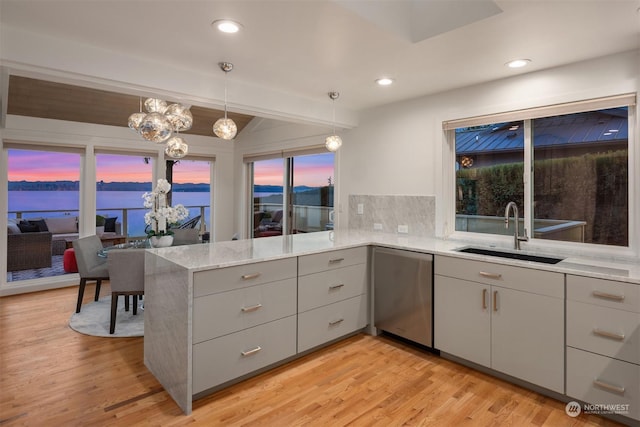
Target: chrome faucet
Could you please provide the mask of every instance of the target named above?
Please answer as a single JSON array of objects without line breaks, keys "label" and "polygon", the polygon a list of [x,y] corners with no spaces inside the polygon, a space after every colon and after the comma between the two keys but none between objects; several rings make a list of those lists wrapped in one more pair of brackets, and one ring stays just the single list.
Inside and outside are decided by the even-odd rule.
[{"label": "chrome faucet", "polygon": [[519,236],[518,208],[516,202],[510,201],[507,205],[505,209],[505,228],[508,229],[509,227],[509,213],[511,208],[513,208],[514,216],[514,223],[515,227],[514,234],[514,249],[519,250],[521,249],[520,244],[521,241],[529,241],[526,232],[526,228],[524,228],[524,236]]}]

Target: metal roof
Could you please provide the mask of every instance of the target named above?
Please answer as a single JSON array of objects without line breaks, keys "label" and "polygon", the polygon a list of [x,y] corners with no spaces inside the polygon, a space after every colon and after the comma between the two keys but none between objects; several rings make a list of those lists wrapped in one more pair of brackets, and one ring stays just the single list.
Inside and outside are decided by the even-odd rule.
[{"label": "metal roof", "polygon": [[[534,147],[538,148],[542,147],[577,146],[598,143],[618,142],[628,140],[628,113],[626,107],[541,118],[533,120],[534,138]],[[462,155],[479,154],[489,152],[506,152],[521,151],[524,147],[524,128],[523,121],[517,121],[490,125],[479,128],[460,129],[456,131],[456,155]]]}]

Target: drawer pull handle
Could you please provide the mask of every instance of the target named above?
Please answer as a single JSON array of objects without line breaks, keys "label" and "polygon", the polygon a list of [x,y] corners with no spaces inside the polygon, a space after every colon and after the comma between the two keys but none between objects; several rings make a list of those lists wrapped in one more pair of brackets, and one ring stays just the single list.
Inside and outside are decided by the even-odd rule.
[{"label": "drawer pull handle", "polygon": [[601,330],[597,328],[593,328],[593,333],[600,336],[617,340],[622,341],[624,341],[625,337],[625,335]]},{"label": "drawer pull handle", "polygon": [[331,259],[329,260],[329,264],[333,264],[341,262],[345,259],[343,258],[334,258],[336,259]]},{"label": "drawer pull handle", "polygon": [[329,321],[329,326],[334,326],[339,324],[345,320],[342,318],[341,318],[330,322]]},{"label": "drawer pull handle", "polygon": [[487,289],[483,289],[482,292],[482,309],[485,310],[487,309],[486,297],[487,295]]},{"label": "drawer pull handle", "polygon": [[497,299],[498,291],[494,291],[493,294],[493,304],[494,312],[497,312],[498,310],[498,306]]},{"label": "drawer pull handle", "polygon": [[263,349],[259,346],[256,347],[250,350],[240,352],[242,353],[240,354],[244,357],[250,356],[257,353]]},{"label": "drawer pull handle", "polygon": [[482,277],[494,279],[501,279],[502,277],[502,275],[497,273],[493,273],[481,271],[479,273]]},{"label": "drawer pull handle", "polygon": [[256,278],[260,276],[260,273],[251,273],[253,274],[249,274],[243,275],[241,276],[243,280],[248,280]]},{"label": "drawer pull handle", "polygon": [[622,394],[624,394],[625,390],[625,387],[622,387],[610,384],[602,381],[598,379],[593,380],[593,384],[604,389],[617,393]]},{"label": "drawer pull handle", "polygon": [[613,300],[618,301],[624,301],[626,296],[622,295],[612,294],[604,292],[598,291],[593,291],[592,294],[595,297]]},{"label": "drawer pull handle", "polygon": [[329,290],[336,290],[341,288],[344,287],[344,284],[335,284],[337,285],[333,285],[329,287]]},{"label": "drawer pull handle", "polygon": [[241,310],[243,312],[252,312],[257,310],[261,308],[262,306],[263,305],[259,303],[257,304],[252,306],[246,307],[242,307]]}]

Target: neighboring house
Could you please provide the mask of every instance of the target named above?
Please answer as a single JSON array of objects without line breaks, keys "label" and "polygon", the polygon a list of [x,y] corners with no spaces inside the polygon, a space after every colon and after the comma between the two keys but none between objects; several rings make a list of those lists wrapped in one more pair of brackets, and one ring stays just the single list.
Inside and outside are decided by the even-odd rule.
[{"label": "neighboring house", "polygon": [[[571,157],[593,152],[593,148],[596,143],[600,151],[611,151],[627,149],[628,131],[626,108],[616,108],[594,112],[539,118],[534,121],[534,131],[536,158],[549,158],[552,152],[554,157]],[[523,121],[494,124],[486,126],[456,130],[456,160],[461,167],[480,167],[506,163],[523,162],[524,137]]]}]

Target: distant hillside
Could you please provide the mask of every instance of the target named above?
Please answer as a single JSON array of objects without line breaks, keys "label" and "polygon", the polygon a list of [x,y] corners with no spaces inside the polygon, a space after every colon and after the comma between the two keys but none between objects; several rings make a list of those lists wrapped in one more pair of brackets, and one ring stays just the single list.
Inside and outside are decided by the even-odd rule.
[{"label": "distant hillside", "polygon": [[[254,192],[259,193],[282,193],[284,187],[275,185],[254,185]],[[304,185],[302,186],[294,186],[294,193],[302,192],[314,189],[319,187],[309,187]]]},{"label": "distant hillside", "polygon": [[[309,188],[308,190],[304,191],[295,192],[293,196],[293,205],[314,206],[333,206],[334,200],[334,186],[326,186],[324,187]],[[265,197],[255,197],[257,204],[282,204],[282,194],[275,194]]]},{"label": "distant hillside", "polygon": [[[12,181],[8,183],[8,191],[79,191],[79,181]],[[97,191],[135,191],[144,192],[151,191],[152,187],[150,182],[145,183],[135,182],[113,182],[107,183],[99,181],[96,185]],[[176,192],[209,192],[209,185],[202,183],[198,184],[188,183],[181,184],[177,183],[173,185],[172,190]]]}]

